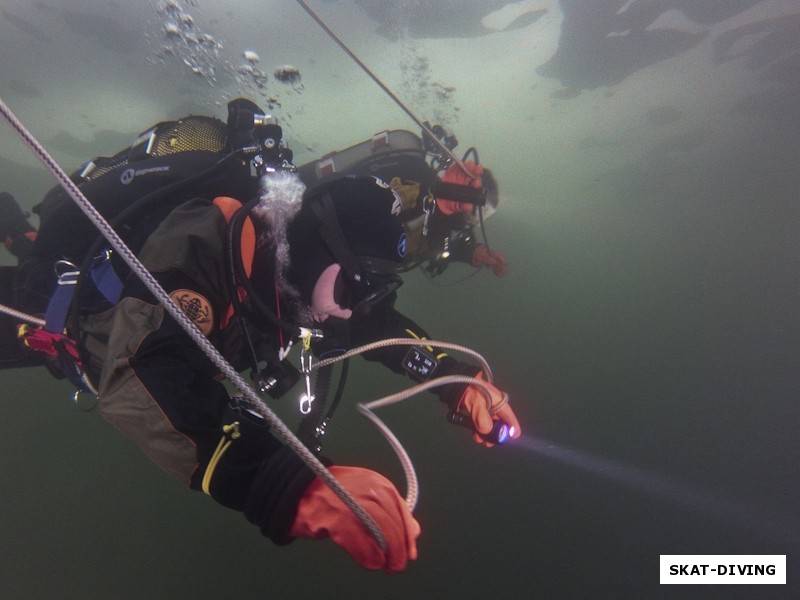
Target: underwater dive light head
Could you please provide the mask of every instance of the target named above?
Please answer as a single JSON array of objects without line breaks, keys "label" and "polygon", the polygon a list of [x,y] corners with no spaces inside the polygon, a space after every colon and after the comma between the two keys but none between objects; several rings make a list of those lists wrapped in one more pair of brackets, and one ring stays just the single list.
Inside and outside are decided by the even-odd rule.
[{"label": "underwater dive light head", "polygon": [[[497,419],[493,424],[491,431],[486,434],[477,434],[490,444],[501,445],[508,441],[512,436],[514,432],[514,428],[503,421]],[[469,415],[460,412],[450,411],[447,416],[450,423],[474,430],[474,425]]]}]

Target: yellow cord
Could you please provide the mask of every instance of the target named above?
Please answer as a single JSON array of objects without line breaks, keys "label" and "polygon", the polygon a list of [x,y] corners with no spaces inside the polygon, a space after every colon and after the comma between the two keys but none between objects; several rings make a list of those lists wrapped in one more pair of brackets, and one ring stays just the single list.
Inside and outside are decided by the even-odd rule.
[{"label": "yellow cord", "polygon": [[[405,330],[412,338],[417,339],[421,341],[427,341],[427,338],[421,337],[411,330],[406,328]],[[441,352],[434,357],[439,360],[447,356],[447,352]],[[428,344],[425,348],[430,352],[434,352],[434,348]]]},{"label": "yellow cord", "polygon": [[209,462],[204,475],[202,483],[202,490],[205,494],[210,496],[210,484],[215,470],[222,457],[233,442],[241,436],[239,429],[239,421],[223,426],[223,435],[220,440],[216,449]]}]

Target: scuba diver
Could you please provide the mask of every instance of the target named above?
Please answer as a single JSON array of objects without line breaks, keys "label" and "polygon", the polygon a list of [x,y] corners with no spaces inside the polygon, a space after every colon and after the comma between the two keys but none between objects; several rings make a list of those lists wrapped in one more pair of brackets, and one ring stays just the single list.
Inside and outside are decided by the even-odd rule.
[{"label": "scuba diver", "polygon": [[[331,356],[361,344],[396,337],[420,339],[420,346],[388,346],[365,352],[364,356],[416,381],[428,381],[451,373],[488,378],[482,369],[424,345],[429,334],[394,308],[409,241],[400,218],[403,199],[386,183],[372,176],[348,175],[329,179],[307,189],[297,176],[279,126],[253,103],[242,98],[228,103],[228,122],[196,116],[158,124],[141,135],[133,145],[112,157],[95,159],[70,177],[119,233],[178,307],[238,371],[251,370],[256,388],[278,398],[303,377],[286,357],[299,325],[314,333],[309,349],[317,357]],[[1,367],[44,365],[54,374],[96,393],[101,416],[130,439],[158,466],[191,489],[201,491],[228,508],[239,511],[277,545],[298,538],[330,538],[365,568],[399,572],[417,556],[416,541],[421,529],[394,485],[381,474],[365,468],[335,465],[321,456],[321,435],[338,398],[326,403],[323,393],[304,396],[299,436],[376,522],[387,543],[383,550],[352,512],[291,448],[278,439],[264,419],[227,390],[211,360],[107,245],[61,189],[55,187],[34,210],[41,219],[37,233],[9,194],[0,195],[0,235],[20,265],[2,268],[2,304],[43,317],[38,325],[25,324],[7,313],[0,316]],[[450,411],[470,424],[475,442],[491,446],[487,435],[499,420],[509,425],[512,437],[520,436],[520,425],[503,392],[488,382],[489,396],[477,385],[455,384],[438,387],[437,395]]]},{"label": "scuba diver", "polygon": [[[443,127],[425,122],[426,129],[420,137],[406,130],[382,131],[368,140],[340,151],[330,153],[297,168],[301,179],[309,186],[343,174],[372,175],[385,181],[402,197],[401,219],[408,235],[408,247],[404,272],[420,266],[427,276],[433,278],[443,273],[451,262],[466,263],[476,268],[489,267],[497,277],[505,276],[509,262],[502,253],[488,244],[483,221],[496,211],[499,201],[498,184],[491,171],[476,163],[477,151],[471,147],[464,156],[464,164],[471,176],[440,151],[432,138],[452,152],[458,145],[457,138]],[[475,233],[476,226],[480,229],[484,242],[479,242]],[[476,160],[466,160],[471,155]]]}]

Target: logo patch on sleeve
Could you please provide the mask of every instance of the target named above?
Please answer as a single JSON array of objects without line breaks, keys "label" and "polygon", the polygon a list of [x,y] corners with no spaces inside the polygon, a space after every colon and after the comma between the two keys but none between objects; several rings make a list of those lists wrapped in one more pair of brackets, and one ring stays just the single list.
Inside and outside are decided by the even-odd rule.
[{"label": "logo patch on sleeve", "polygon": [[207,338],[213,330],[213,312],[210,302],[203,296],[191,290],[183,289],[173,291],[170,295],[171,299],[182,311],[200,330]]}]

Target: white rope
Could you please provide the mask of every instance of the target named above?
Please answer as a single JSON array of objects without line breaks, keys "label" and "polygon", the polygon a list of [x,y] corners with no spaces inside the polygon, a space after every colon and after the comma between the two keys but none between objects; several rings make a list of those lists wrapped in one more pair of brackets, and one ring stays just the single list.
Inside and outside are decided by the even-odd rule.
[{"label": "white rope", "polygon": [[492,371],[488,363],[482,355],[471,349],[461,345],[449,342],[438,341],[434,341],[422,338],[389,338],[374,342],[355,348],[337,356],[319,361],[313,367],[314,369],[330,365],[343,360],[372,350],[395,345],[404,345],[448,349],[458,351],[473,357],[479,361],[488,381],[491,382],[493,379]]},{"label": "white rope", "polygon": [[457,375],[451,375],[437,378],[402,391],[367,403],[360,403],[356,405],[357,410],[375,425],[387,440],[395,452],[402,466],[406,481],[406,496],[405,500],[408,507],[413,512],[418,501],[419,493],[418,479],[412,462],[408,454],[398,439],[389,428],[372,410],[381,407],[400,402],[429,389],[445,385],[462,383],[481,387],[487,395],[489,406],[491,407],[490,391],[487,382],[480,379]]},{"label": "white rope", "polygon": [[6,305],[0,304],[0,312],[10,316],[15,319],[29,323],[43,328],[46,323],[45,320],[15,309]]},{"label": "white rope", "polygon": [[418,478],[411,459],[399,440],[382,420],[372,410],[400,402],[428,390],[445,385],[456,384],[474,385],[480,388],[486,397],[489,410],[492,414],[501,407],[502,403],[492,407],[491,391],[492,373],[488,363],[482,355],[464,346],[448,342],[407,338],[391,338],[364,345],[334,357],[320,361],[312,366],[312,369],[318,369],[366,352],[380,348],[399,345],[420,346],[420,345],[455,350],[474,357],[481,363],[487,380],[461,375],[449,375],[432,379],[401,391],[366,403],[360,403],[356,405],[357,410],[373,424],[387,440],[397,456],[403,469],[406,482],[406,504],[413,513],[418,501],[419,493]]}]

